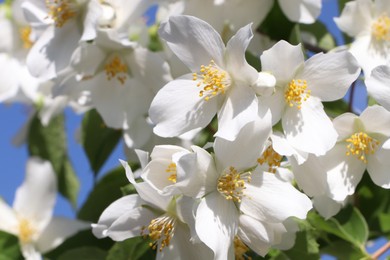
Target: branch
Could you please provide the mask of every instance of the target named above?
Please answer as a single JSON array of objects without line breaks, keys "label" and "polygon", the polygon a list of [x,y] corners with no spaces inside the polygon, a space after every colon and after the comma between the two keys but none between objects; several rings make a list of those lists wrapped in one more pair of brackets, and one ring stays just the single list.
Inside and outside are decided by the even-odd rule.
[{"label": "branch", "polygon": [[388,242],[371,255],[372,259],[376,260],[377,259],[382,255],[388,250],[390,249],[390,241]]}]

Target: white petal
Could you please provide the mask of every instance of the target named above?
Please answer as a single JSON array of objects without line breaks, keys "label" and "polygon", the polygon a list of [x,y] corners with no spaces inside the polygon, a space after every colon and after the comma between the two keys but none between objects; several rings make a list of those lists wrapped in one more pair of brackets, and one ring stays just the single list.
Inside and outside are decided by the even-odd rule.
[{"label": "white petal", "polygon": [[314,23],[317,18],[320,14],[322,5],[320,0],[279,0],[279,3],[282,10],[291,21],[308,24]]},{"label": "white petal", "polygon": [[308,153],[303,152],[296,149],[292,146],[290,144],[286,139],[283,134],[278,132],[274,132],[271,136],[272,144],[274,150],[281,155],[289,156],[294,156],[294,157],[298,164],[301,164],[306,161],[307,157],[308,157]]},{"label": "white petal", "polygon": [[335,201],[324,195],[325,196],[315,196],[313,199],[313,204],[315,208],[320,214],[322,216],[326,219],[328,219],[337,214],[340,210],[342,206],[342,203],[338,202]]},{"label": "white petal", "polygon": [[167,23],[162,23],[159,32],[160,37],[167,41],[168,45],[172,50],[191,71],[195,72],[199,70],[201,65],[208,65],[212,59],[219,66],[224,67],[223,58],[225,47],[219,34],[207,23],[195,17],[182,15],[180,16],[171,16]]},{"label": "white petal", "polygon": [[258,254],[264,257],[268,252],[270,248],[274,241],[272,226],[251,217],[247,215],[240,215],[239,232],[238,234],[240,239],[248,246]]},{"label": "white petal", "polygon": [[98,222],[92,225],[93,228],[92,231],[95,236],[99,238],[102,238],[106,236],[106,230],[121,216],[129,212],[138,207],[143,203],[142,199],[137,195],[133,194],[120,198],[109,205],[103,212],[99,218]]},{"label": "white petal", "polygon": [[226,49],[226,55],[225,55],[227,70],[233,77],[235,79],[249,84],[253,84],[257,79],[258,75],[257,70],[250,66],[247,62],[245,58],[245,52],[253,36],[251,28],[252,24],[248,24],[248,25],[242,28],[231,38],[227,44]]},{"label": "white petal", "polygon": [[302,219],[306,218],[307,213],[312,207],[310,199],[305,195],[297,190],[290,184],[280,180],[273,173],[255,171],[252,175],[252,179],[250,183],[246,184],[246,189],[245,189],[240,208],[243,213],[260,220],[273,223],[277,222],[281,222],[292,216]]},{"label": "white petal", "polygon": [[154,131],[157,135],[164,137],[171,137],[179,135],[199,127],[205,127],[210,122],[217,111],[218,97],[212,98],[206,102],[203,98],[199,97],[199,88],[196,86],[197,82],[187,79],[178,79],[172,81],[163,87],[157,94],[152,102],[149,112],[150,119],[156,124]]},{"label": "white petal", "polygon": [[256,165],[257,164],[256,160],[259,158],[267,140],[271,132],[270,114],[268,113],[264,119],[259,118],[255,121],[251,122],[244,126],[238,134],[236,139],[232,142],[222,138],[216,138],[214,144],[214,149],[217,165],[217,169],[221,171],[231,166],[235,167],[238,171],[247,169]]},{"label": "white petal", "polygon": [[16,212],[26,219],[31,219],[38,222],[41,229],[49,222],[49,221],[52,216],[52,213],[56,198],[57,192],[57,187],[56,176],[50,162],[42,160],[33,156],[32,158],[28,160],[26,168],[26,174],[24,183],[17,189],[13,206]]},{"label": "white petal", "polygon": [[339,136],[338,141],[344,140],[350,137],[356,131],[355,128],[355,124],[356,120],[359,120],[357,116],[355,114],[351,113],[345,113],[333,119],[333,124]]},{"label": "white petal", "polygon": [[227,260],[228,250],[233,241],[233,239],[237,232],[238,220],[239,214],[233,202],[225,199],[222,195],[217,192],[213,192],[206,196],[201,202],[198,207],[196,215],[196,230],[200,239],[209,247],[214,251],[214,260]]},{"label": "white petal", "polygon": [[1,211],[0,218],[0,230],[16,235],[18,235],[18,231],[17,228],[19,223],[16,215],[14,211],[10,206],[6,204],[6,202],[1,199],[0,200],[0,213]]},{"label": "white petal", "polygon": [[364,124],[365,129],[367,133],[378,133],[383,135],[387,137],[390,137],[390,111],[387,110],[380,106],[376,105],[368,107],[362,112],[362,114],[360,115],[360,119]]},{"label": "white petal", "polygon": [[303,102],[301,109],[297,109],[296,107],[288,107],[285,112],[282,118],[282,124],[287,139],[295,148],[305,152],[312,153],[318,156],[324,154],[333,147],[337,140],[337,133],[334,128],[332,123],[324,111],[322,103],[313,97],[310,97],[309,99]]},{"label": "white petal", "polygon": [[360,73],[360,69],[355,58],[348,52],[344,51],[345,52],[337,52],[324,54],[320,53],[310,58],[305,64],[302,74],[296,77],[302,77],[302,79],[307,80],[308,87],[311,91],[311,95],[318,97],[323,101],[333,101],[342,98],[346,93],[350,85],[356,80]]},{"label": "white petal", "polygon": [[90,41],[96,38],[96,30],[98,23],[98,21],[102,14],[102,10],[101,6],[98,1],[94,0],[88,2],[87,7],[86,5],[87,12],[84,18],[83,25],[83,33],[80,40],[83,41]]},{"label": "white petal", "polygon": [[[373,182],[377,185],[381,187],[386,189],[390,189],[390,173],[389,175],[390,163],[389,159],[390,153],[390,149],[383,149],[383,148],[376,151],[375,155],[371,155],[368,159],[367,168],[367,170]],[[388,159],[386,161],[378,159],[381,157],[386,158]]]},{"label": "white petal", "polygon": [[304,61],[301,45],[297,45],[295,46],[283,40],[281,40],[268,50],[263,52],[261,56],[262,71],[269,72],[274,75],[277,80],[285,83],[290,81],[298,67],[302,65]]},{"label": "white petal", "polygon": [[90,228],[90,223],[84,222],[77,220],[68,219],[55,217],[51,219],[51,220],[47,226],[43,231],[36,242],[36,246],[39,252],[43,253],[47,252],[63,243],[67,238],[73,235],[82,230]]},{"label": "white petal", "polygon": [[367,91],[369,95],[373,97],[376,101],[390,111],[390,67],[388,66],[380,66],[375,68],[372,72],[371,76],[366,78],[365,83],[367,87]]},{"label": "white petal", "polygon": [[286,103],[284,97],[284,92],[278,86],[272,96],[259,96],[258,99],[259,109],[259,113],[263,113],[269,109],[271,110],[272,118],[272,125],[274,125],[279,122],[285,109],[286,105]]},{"label": "white petal", "polygon": [[218,113],[218,130],[215,136],[216,136],[230,140],[234,140],[239,132],[243,126],[249,122],[254,121],[257,117],[258,113],[258,109],[257,98],[253,89],[246,86],[241,86],[235,85],[228,93],[226,99]]}]

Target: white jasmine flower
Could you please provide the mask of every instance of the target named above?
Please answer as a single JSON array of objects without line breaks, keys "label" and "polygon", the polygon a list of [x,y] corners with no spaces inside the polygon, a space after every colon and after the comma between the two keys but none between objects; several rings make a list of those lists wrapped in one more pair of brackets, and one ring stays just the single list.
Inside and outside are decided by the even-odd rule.
[{"label": "white jasmine flower", "polygon": [[127,163],[122,161],[122,163],[126,170],[126,175],[129,180],[135,187],[138,193],[125,196],[115,201],[110,205],[106,209],[99,218],[98,223],[92,225],[94,235],[99,238],[108,237],[116,241],[122,241],[129,238],[141,235],[147,237],[151,240],[150,244],[151,248],[157,251],[157,259],[172,259],[176,260],[183,259],[211,259],[212,253],[204,244],[196,241],[191,232],[191,228],[187,225],[193,223],[192,204],[195,202],[189,198],[175,198],[171,196],[162,196],[146,182],[140,183],[136,183],[132,172]]},{"label": "white jasmine flower", "polygon": [[259,104],[260,110],[264,110],[271,109],[274,125],[281,119],[284,132],[286,138],[290,144],[295,149],[305,153],[312,153],[316,155],[323,155],[336,144],[337,134],[330,120],[324,111],[321,101],[332,101],[342,98],[351,84],[360,74],[360,70],[355,60],[351,54],[347,52],[322,54],[324,53],[320,53],[305,61],[303,55],[300,45],[294,46],[284,41],[280,41],[270,49],[264,52],[261,56],[262,70],[270,73],[274,75],[276,79],[275,93],[269,97],[259,97]]},{"label": "white jasmine flower", "polygon": [[370,75],[372,69],[380,65],[385,65],[390,61],[390,6],[388,0],[359,0],[347,2],[339,18],[335,18],[335,22],[342,31],[354,38],[349,50],[355,57],[358,61],[366,76]]},{"label": "white jasmine flower", "polygon": [[54,217],[52,215],[57,193],[57,186],[55,174],[50,163],[36,158],[32,158],[27,162],[26,177],[24,183],[17,189],[14,202],[12,208],[0,200],[0,229],[6,232],[13,234],[18,237],[23,255],[26,259],[30,260],[41,259],[41,253],[47,252],[61,244],[67,238],[81,230],[88,228],[89,224],[76,220]]},{"label": "white jasmine flower", "polygon": [[247,123],[256,119],[258,110],[256,94],[252,86],[258,78],[258,72],[245,61],[245,51],[252,36],[250,25],[243,27],[230,40],[225,46],[218,33],[208,24],[203,21],[191,16],[171,16],[168,22],[163,23],[159,31],[160,35],[172,50],[193,73],[185,75],[168,83],[158,92],[151,105],[149,113],[151,119],[156,125],[153,131],[158,135],[165,137],[177,136],[196,128],[202,128],[208,125],[214,116],[218,114],[218,131],[216,135],[230,140],[234,139],[240,129]]}]

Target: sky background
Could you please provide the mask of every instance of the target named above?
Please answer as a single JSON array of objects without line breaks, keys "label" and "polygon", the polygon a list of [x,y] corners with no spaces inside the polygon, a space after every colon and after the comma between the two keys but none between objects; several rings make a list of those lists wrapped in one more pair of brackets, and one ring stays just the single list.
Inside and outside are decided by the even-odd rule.
[{"label": "sky background", "polygon": [[[12,140],[25,123],[31,108],[27,106],[19,104],[0,104],[0,117],[1,121],[0,134],[0,195],[8,204],[12,205],[15,191],[23,181],[25,172],[25,165],[28,157],[26,144],[16,148],[12,143]],[[87,197],[92,188],[93,178],[93,174],[91,170],[86,156],[81,146],[76,141],[75,134],[81,123],[82,116],[76,114],[70,109],[65,110],[66,129],[68,140],[68,146],[70,159],[79,178],[81,188],[78,200],[78,204],[80,207]],[[324,22],[330,31],[336,38],[337,44],[342,44],[342,37],[340,32],[333,21],[333,17],[339,15],[337,0],[324,0],[322,12],[319,19]],[[115,167],[119,166],[119,159],[125,159],[122,141],[117,147],[105,164],[100,172],[99,178],[104,173]],[[55,215],[73,218],[75,216],[75,212],[67,201],[60,196],[58,196],[57,202],[54,213]],[[355,103],[359,111],[363,110],[366,105],[366,94],[364,86],[358,85],[356,89],[355,98]],[[374,252],[377,248],[385,243],[386,239],[379,239],[373,247],[368,247],[369,252]]]}]

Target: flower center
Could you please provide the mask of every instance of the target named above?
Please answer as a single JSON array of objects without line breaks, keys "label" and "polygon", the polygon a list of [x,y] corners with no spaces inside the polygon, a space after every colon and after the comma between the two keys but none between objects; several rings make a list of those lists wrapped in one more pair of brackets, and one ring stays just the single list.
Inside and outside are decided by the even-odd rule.
[{"label": "flower center", "polygon": [[76,16],[76,10],[75,5],[68,0],[45,0],[46,6],[47,7],[49,11],[49,15],[53,20],[55,24],[55,26],[60,28],[61,27],[70,19]]},{"label": "flower center", "polygon": [[253,259],[245,254],[249,251],[249,248],[243,243],[241,239],[236,236],[235,235],[234,242],[234,248],[235,260],[243,260],[247,259],[250,260]]},{"label": "flower center", "polygon": [[30,26],[26,26],[19,29],[19,34],[21,39],[23,43],[23,48],[28,49],[30,49],[32,47],[33,43],[30,38],[31,32],[32,31]]},{"label": "flower center", "polygon": [[358,158],[365,163],[367,163],[367,155],[370,154],[374,154],[379,144],[379,142],[375,139],[363,132],[359,132],[354,134],[349,138],[345,141],[350,144],[347,145],[347,150],[346,155],[354,155]]},{"label": "flower center", "polygon": [[375,22],[373,22],[371,29],[372,36],[378,41],[390,41],[390,34],[389,36],[390,30],[390,18],[385,14],[380,15],[378,18]]},{"label": "flower center", "polygon": [[26,219],[23,218],[19,220],[19,238],[22,244],[26,244],[31,242],[33,239],[33,237],[36,232],[36,230],[27,219]]},{"label": "flower center", "polygon": [[311,92],[310,90],[307,90],[307,82],[306,80],[298,79],[293,79],[289,84],[288,88],[285,92],[285,98],[286,104],[287,102],[290,107],[292,107],[296,105],[298,109],[301,109],[302,101],[306,101],[310,96]]},{"label": "flower center", "polygon": [[257,159],[257,162],[261,165],[265,164],[264,163],[268,164],[269,168],[268,171],[272,173],[275,173],[277,168],[280,167],[282,159],[282,156],[276,152],[274,150],[271,144],[263,153],[260,158]]},{"label": "flower center", "polygon": [[174,234],[175,226],[176,222],[176,218],[166,213],[158,218],[152,219],[148,227],[144,226],[142,227],[141,234],[147,239],[147,235],[143,234],[147,227],[149,233],[148,236],[153,241],[148,244],[154,251],[158,248],[160,252],[166,247],[169,246],[171,240]]},{"label": "flower center", "polygon": [[169,177],[168,176],[168,180],[172,182],[172,183],[176,183],[177,179],[177,173],[176,164],[174,163],[170,163],[167,168],[166,171],[167,173],[171,173]]},{"label": "flower center", "polygon": [[201,65],[200,69],[200,73],[193,73],[193,80],[198,82],[197,86],[203,88],[199,92],[199,97],[203,97],[207,102],[211,98],[221,93],[225,93],[226,88],[230,86],[231,82],[230,83],[230,78],[226,71],[223,70],[218,67],[212,59],[208,66]]},{"label": "flower center", "polygon": [[243,192],[245,188],[245,182],[250,183],[251,179],[251,172],[247,172],[239,173],[234,167],[230,167],[224,171],[225,173],[218,179],[217,190],[228,200],[232,200],[235,202],[241,202],[242,196],[244,196]]},{"label": "flower center", "polygon": [[111,80],[111,79],[115,78],[123,85],[127,79],[127,75],[128,69],[127,65],[124,63],[122,63],[121,59],[117,56],[115,56],[111,61],[111,62],[105,65],[105,69],[107,78],[107,80]]}]

